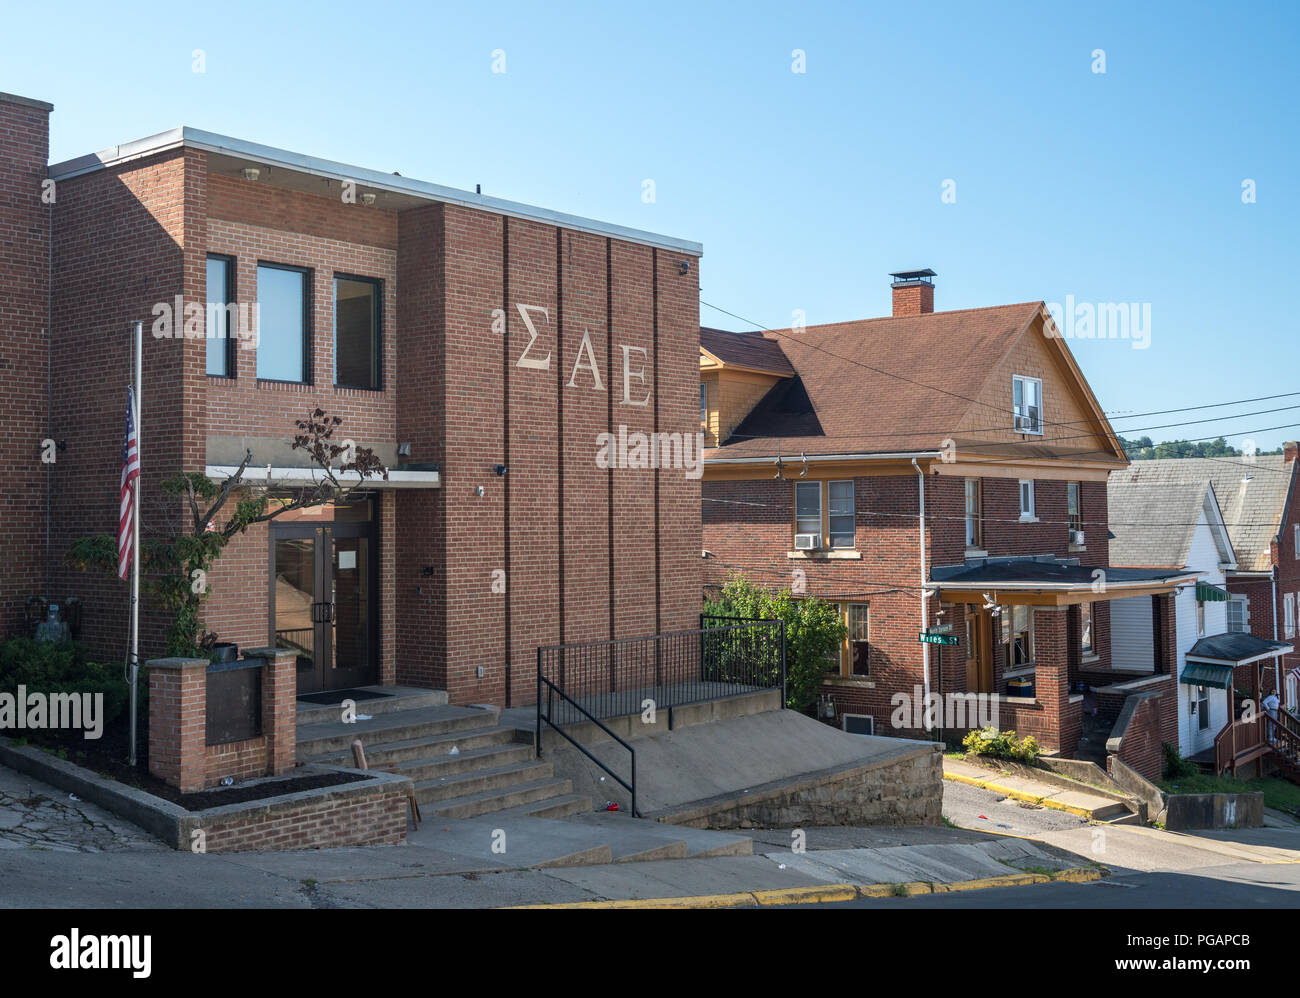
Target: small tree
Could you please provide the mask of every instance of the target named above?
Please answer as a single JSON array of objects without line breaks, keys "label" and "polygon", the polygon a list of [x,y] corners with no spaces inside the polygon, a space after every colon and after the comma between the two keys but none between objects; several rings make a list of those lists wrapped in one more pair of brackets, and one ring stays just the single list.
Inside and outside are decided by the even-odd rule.
[{"label": "small tree", "polygon": [[[272,483],[248,481],[243,477],[253,455],[249,450],[234,473],[219,483],[198,472],[185,472],[161,481],[163,495],[181,502],[184,513],[177,523],[175,503],[167,502],[159,514],[166,519],[162,537],[141,538],[141,591],[171,617],[166,636],[167,656],[205,657],[216,636],[202,633],[201,608],[210,591],[206,579],[230,539],[258,523],[268,522],[291,511],[343,500],[366,489],[369,477],[387,478],[387,471],[371,449],[332,440],[343,419],[318,408],[296,423],[298,431],[291,448],[305,452],[320,475],[314,485],[290,489],[288,498],[271,503]],[[67,564],[85,570],[117,571],[116,537],[100,533],[77,540],[66,553]],[[357,472],[359,479],[344,486],[336,476],[341,472]],[[222,524],[217,521],[237,492],[233,510]]]},{"label": "small tree", "polygon": [[806,712],[815,704],[824,679],[835,667],[839,651],[847,630],[835,605],[814,597],[795,598],[788,590],[767,590],[738,573],[731,576],[716,597],[705,601],[705,615],[722,617],[779,619],[785,621],[787,682],[787,707]]}]

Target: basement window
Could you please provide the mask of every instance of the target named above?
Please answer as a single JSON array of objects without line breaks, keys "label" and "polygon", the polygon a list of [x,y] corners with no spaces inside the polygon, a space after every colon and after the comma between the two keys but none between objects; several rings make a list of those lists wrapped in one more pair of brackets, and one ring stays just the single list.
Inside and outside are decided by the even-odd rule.
[{"label": "basement window", "polygon": [[259,380],[301,383],[309,383],[311,368],[310,319],[311,309],[311,270],[281,264],[259,263],[257,271],[257,287],[259,310],[259,325],[257,345],[257,376]]},{"label": "basement window", "polygon": [[335,328],[335,383],[337,387],[382,390],[381,333],[382,303],[382,283],[377,279],[335,274],[334,324]]},{"label": "basement window", "polygon": [[1013,379],[1013,427],[1015,432],[1023,433],[1042,434],[1042,383],[1040,379],[1017,375]]}]

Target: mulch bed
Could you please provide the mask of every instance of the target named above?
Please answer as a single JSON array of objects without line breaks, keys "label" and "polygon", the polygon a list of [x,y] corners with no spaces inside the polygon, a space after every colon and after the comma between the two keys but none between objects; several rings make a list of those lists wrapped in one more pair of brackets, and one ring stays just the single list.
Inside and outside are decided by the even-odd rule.
[{"label": "mulch bed", "polygon": [[183,793],[177,788],[154,776],[148,771],[147,742],[137,750],[137,767],[127,765],[128,725],[123,719],[106,727],[100,739],[87,740],[78,732],[29,731],[25,741],[99,774],[196,812],[226,805],[262,800],[302,791],[345,785],[367,779],[360,773],[321,773],[239,784],[192,793]]}]

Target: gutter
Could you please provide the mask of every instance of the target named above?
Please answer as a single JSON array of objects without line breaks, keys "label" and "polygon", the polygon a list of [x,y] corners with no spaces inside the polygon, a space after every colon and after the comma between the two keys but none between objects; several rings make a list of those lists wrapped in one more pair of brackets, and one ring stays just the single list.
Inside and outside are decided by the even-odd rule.
[{"label": "gutter", "polygon": [[[928,572],[926,553],[925,530],[925,475],[914,456],[911,461],[918,477],[919,515],[919,545],[921,582],[922,590],[920,598],[921,624],[921,632],[928,630],[928,606],[929,594],[926,588]],[[927,731],[930,730],[929,718],[930,692],[930,644],[922,643],[923,661],[923,679],[924,705],[923,722]]]},{"label": "gutter", "polygon": [[[942,456],[940,451],[926,451],[924,452],[898,452],[816,455],[806,455],[809,462],[857,461],[868,460],[911,460],[915,467],[917,458],[938,458]],[[785,462],[800,459],[788,454],[737,458],[705,458],[705,465],[775,463],[779,460]]]}]

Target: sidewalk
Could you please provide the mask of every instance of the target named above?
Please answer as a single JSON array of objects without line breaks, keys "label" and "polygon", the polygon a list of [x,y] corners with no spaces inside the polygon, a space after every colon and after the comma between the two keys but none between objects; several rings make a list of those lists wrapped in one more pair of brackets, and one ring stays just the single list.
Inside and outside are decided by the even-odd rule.
[{"label": "sidewalk", "polygon": [[1127,807],[1114,799],[1082,789],[1069,789],[1011,774],[1001,774],[987,767],[945,757],[943,763],[944,779],[966,784],[999,793],[1012,799],[1071,813],[1090,821],[1106,821],[1130,814]]}]

